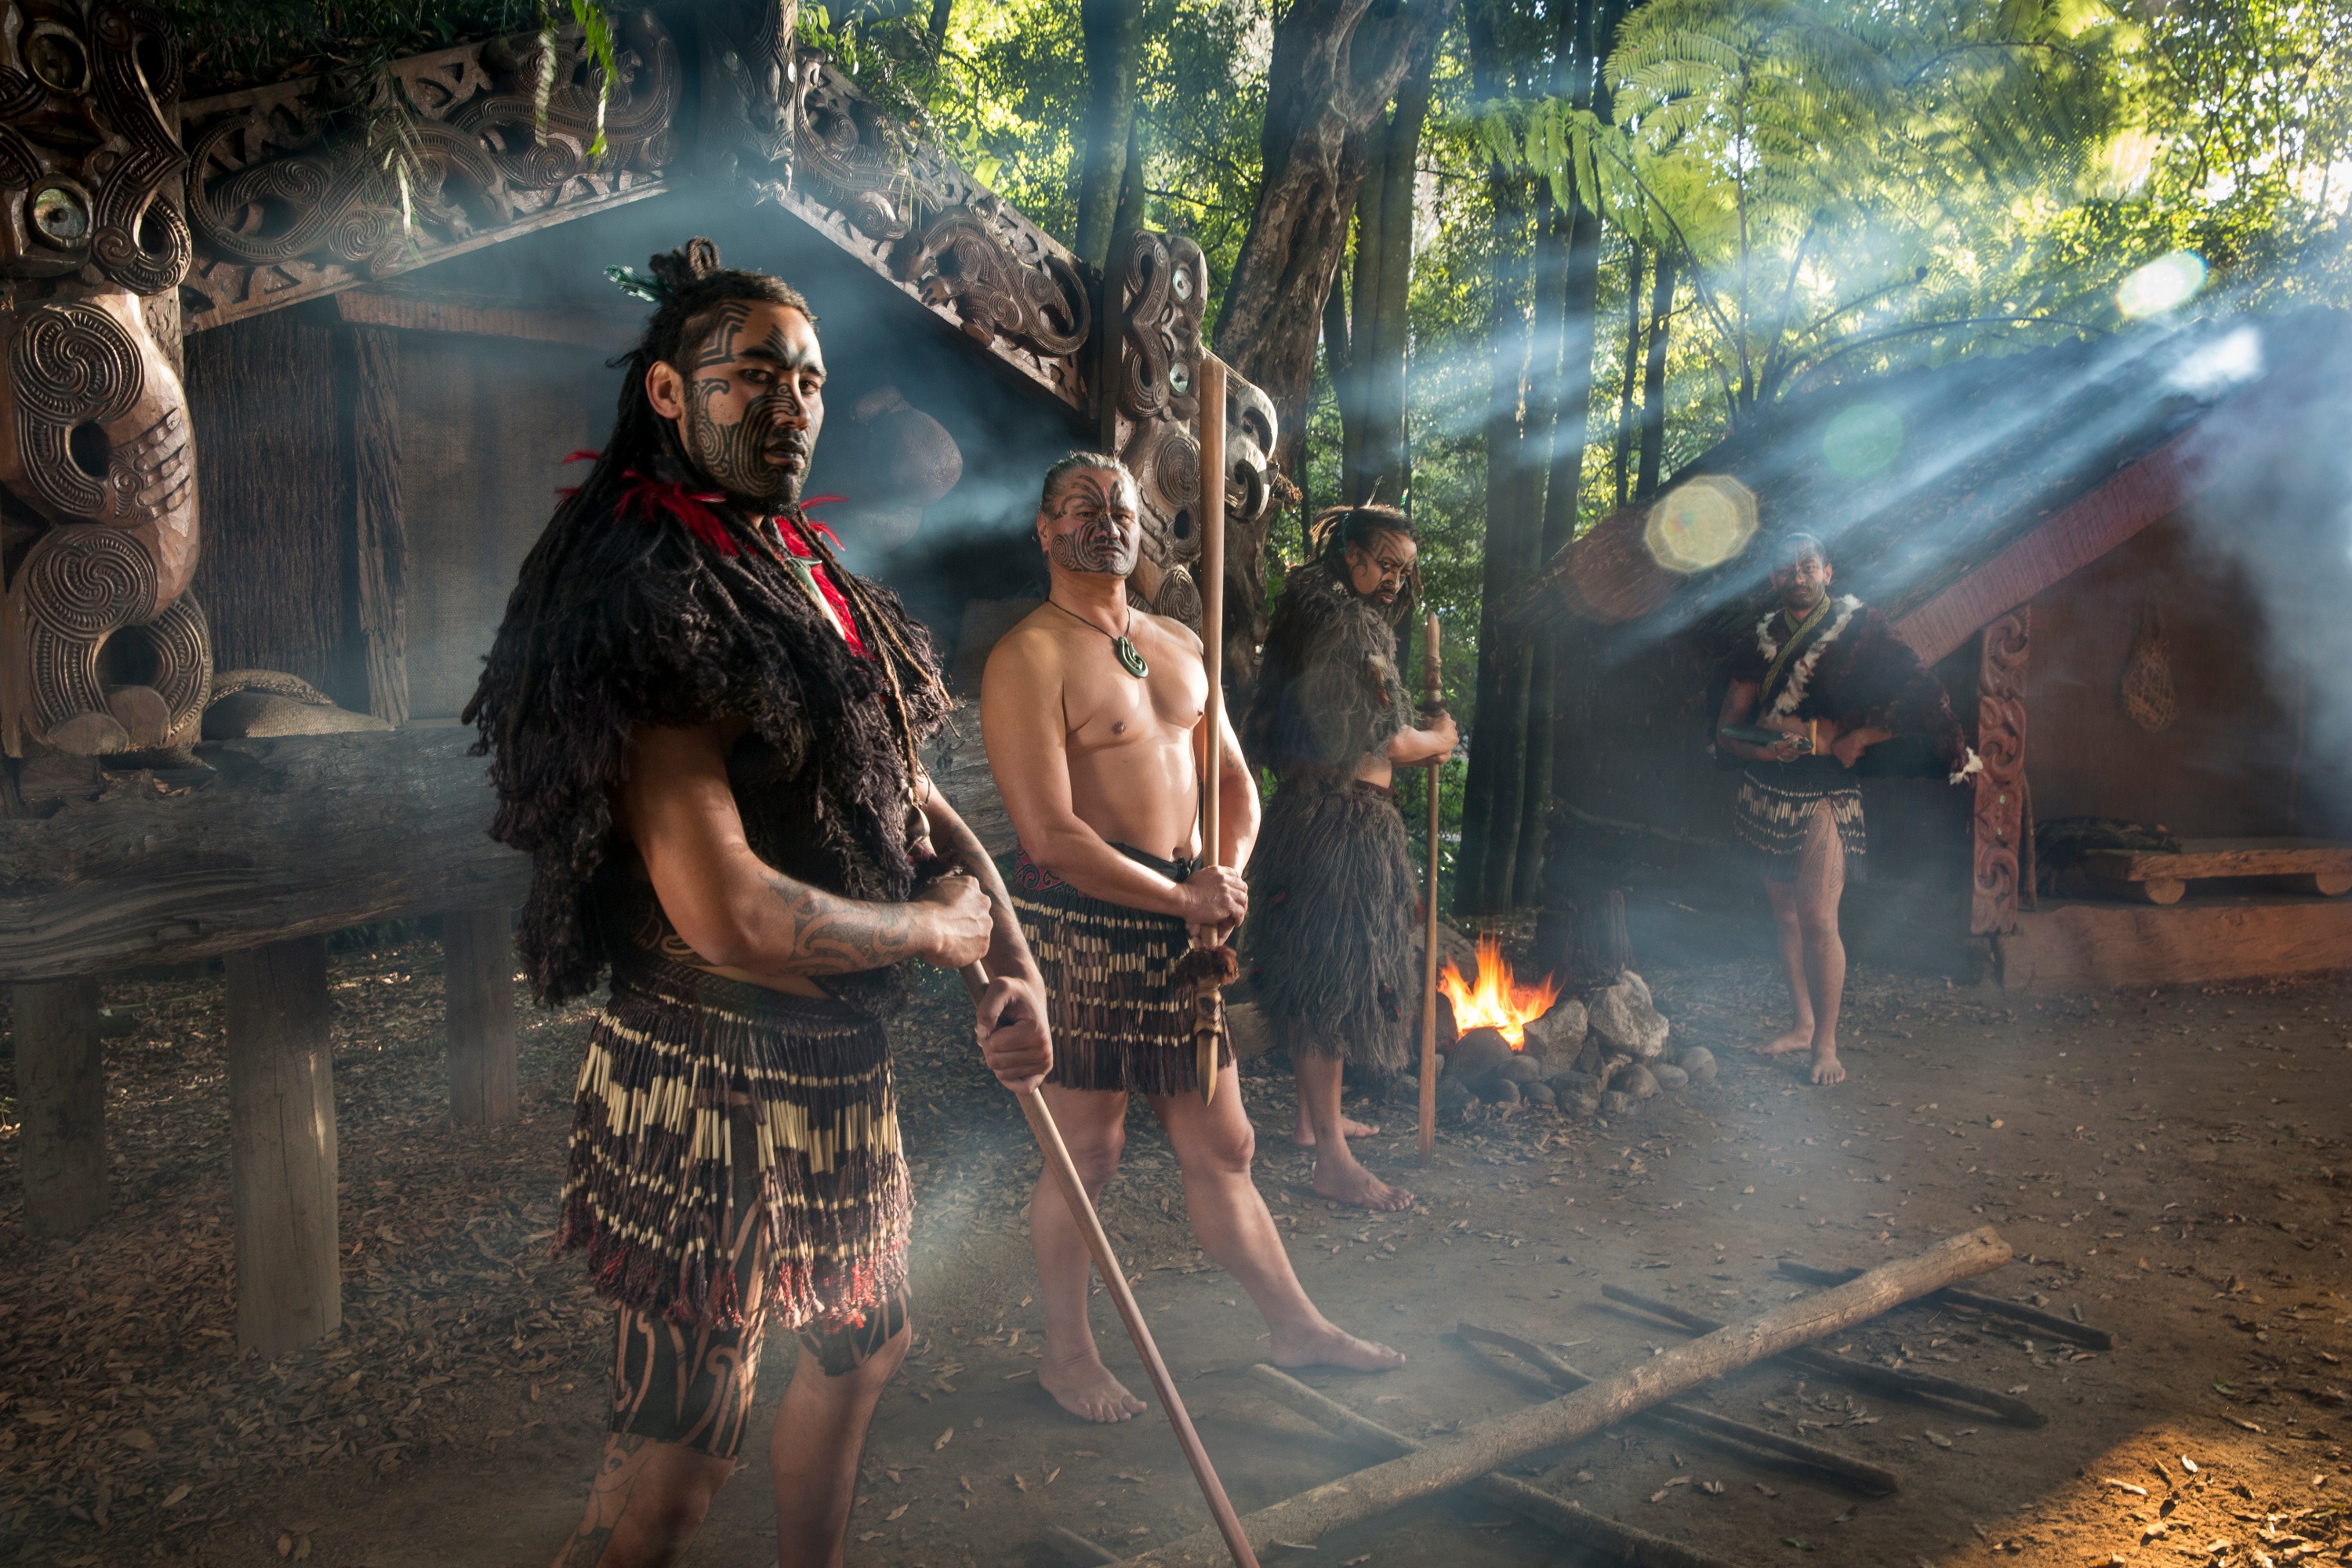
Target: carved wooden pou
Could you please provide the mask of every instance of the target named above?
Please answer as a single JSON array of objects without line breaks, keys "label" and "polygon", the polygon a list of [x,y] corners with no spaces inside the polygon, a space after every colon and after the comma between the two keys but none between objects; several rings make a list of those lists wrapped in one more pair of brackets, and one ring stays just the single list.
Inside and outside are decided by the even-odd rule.
[{"label": "carved wooden pou", "polygon": [[182,383],[146,325],[138,298],[125,291],[49,299],[17,310],[0,333],[0,482],[47,525],[12,563],[0,605],[0,647],[6,651],[0,688],[0,736],[12,757],[41,750],[95,756],[187,745],[194,739],[210,683],[210,653],[202,613],[186,591],[196,563],[198,537],[193,446]]},{"label": "carved wooden pou", "polygon": [[160,13],[140,0],[0,0],[0,485],[7,491],[0,598],[0,745],[11,757],[52,752],[88,757],[183,746],[196,737],[211,662],[204,618],[186,591],[197,557],[197,513],[189,417],[172,348],[159,342],[142,296],[161,296],[163,330],[172,331],[171,298],[191,262],[190,232],[173,200],[187,166],[175,136],[180,49]]}]

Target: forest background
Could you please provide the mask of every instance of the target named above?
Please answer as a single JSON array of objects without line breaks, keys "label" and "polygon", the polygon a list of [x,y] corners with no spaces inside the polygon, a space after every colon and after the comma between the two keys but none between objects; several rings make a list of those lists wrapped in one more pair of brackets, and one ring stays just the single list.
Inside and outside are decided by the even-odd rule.
[{"label": "forest background", "polygon": [[[1373,498],[1407,505],[1423,537],[1423,597],[1444,619],[1447,687],[1471,745],[1443,784],[1447,902],[1486,917],[1538,901],[1549,785],[1552,650],[1498,625],[1498,613],[1539,563],[1617,507],[1646,503],[1667,478],[1761,407],[1828,381],[2110,332],[2147,317],[2352,302],[2352,9],[2327,0],[846,0],[801,6],[800,34],[1044,227],[1097,264],[1131,226],[1190,232],[1208,255],[1213,346],[1273,396],[1286,426],[1277,458],[1303,494],[1276,516],[1258,573],[1235,584],[1246,626],[1308,550],[1304,522],[1323,506]],[[356,63],[550,21],[541,0],[164,0],[189,43],[191,87],[210,91],[320,60]],[[551,19],[602,19],[590,0],[557,0]],[[1422,821],[1420,772],[1401,783],[1407,822]]]}]

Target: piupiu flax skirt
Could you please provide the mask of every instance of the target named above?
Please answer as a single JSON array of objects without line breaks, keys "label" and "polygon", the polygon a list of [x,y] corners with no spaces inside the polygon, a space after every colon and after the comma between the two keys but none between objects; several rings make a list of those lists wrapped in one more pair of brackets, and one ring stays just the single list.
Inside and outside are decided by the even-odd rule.
[{"label": "piupiu flax skirt", "polygon": [[608,1301],[678,1322],[737,1326],[742,1320],[727,1220],[739,1167],[733,1140],[749,1131],[754,1159],[741,1169],[757,1183],[766,1232],[768,1312],[791,1331],[820,1320],[841,1321],[884,1306],[905,1288],[911,1206],[908,1176],[901,1151],[887,1040],[880,1024],[834,1000],[804,998],[704,973],[639,948],[616,952],[610,998],[594,1024],[576,1089],[575,1115],[556,1247],[585,1249],[594,1287]]},{"label": "piupiu flax skirt", "polygon": [[[1195,1013],[1193,992],[1175,980],[1172,971],[1192,944],[1191,931],[1180,918],[1131,909],[1088,897],[1030,859],[1025,851],[1017,852],[1008,881],[1015,910],[1045,984],[1055,1063],[1047,1082],[1072,1089],[1158,1094],[1197,1092],[1199,1078],[1192,1028]],[[1181,882],[1192,868],[1117,845],[1130,858]],[[1220,1063],[1232,1060],[1230,1041],[1220,1044]]]},{"label": "piupiu flax skirt", "polygon": [[1413,971],[1412,946],[1419,896],[1407,833],[1391,789],[1343,776],[1316,775],[1284,781],[1268,805],[1251,868],[1251,906],[1244,934],[1263,1009],[1278,1042],[1294,1050],[1339,1058],[1357,1070],[1388,1076],[1403,1070],[1410,1060],[1411,1031],[1419,1011],[1420,984]]},{"label": "piupiu flax skirt", "polygon": [[1852,772],[1829,756],[1813,756],[1744,769],[1734,811],[1734,830],[1753,853],[1767,881],[1794,881],[1816,810],[1826,803],[1844,850],[1844,880],[1850,884],[1866,881],[1867,837],[1861,790]]}]

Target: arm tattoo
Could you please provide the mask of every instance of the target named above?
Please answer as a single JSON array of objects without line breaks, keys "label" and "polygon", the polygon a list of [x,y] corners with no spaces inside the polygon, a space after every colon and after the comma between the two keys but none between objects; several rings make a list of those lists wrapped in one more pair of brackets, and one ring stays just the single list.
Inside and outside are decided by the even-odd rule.
[{"label": "arm tattoo", "polygon": [[806,973],[844,973],[876,969],[922,954],[916,912],[908,903],[866,903],[833,895],[772,870],[765,870],[763,879],[783,906],[784,952],[770,961],[778,968]]}]

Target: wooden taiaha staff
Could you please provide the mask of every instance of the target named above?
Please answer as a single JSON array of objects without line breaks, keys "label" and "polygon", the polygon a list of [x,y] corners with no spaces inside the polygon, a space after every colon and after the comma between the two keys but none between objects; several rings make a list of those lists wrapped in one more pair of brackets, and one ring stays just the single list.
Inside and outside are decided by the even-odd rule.
[{"label": "wooden taiaha staff", "polygon": [[[1223,609],[1224,569],[1226,366],[1213,354],[1203,353],[1196,377],[1200,458],[1198,514],[1202,533],[1201,574],[1202,628],[1207,681],[1201,810],[1203,866],[1221,866]],[[1200,1092],[1204,1105],[1213,1103],[1219,1077],[1220,1047],[1225,1031],[1220,983],[1213,973],[1197,982],[1193,1031]],[[1195,929],[1195,948],[1219,948],[1221,933],[1212,925]]]},{"label": "wooden taiaha staff", "polygon": [[[1014,1091],[1055,1183],[1082,1234],[1090,1257],[1129,1333],[1236,1568],[1259,1568],[1256,1557],[1168,1371],[1055,1121],[1038,1088]],[[983,962],[961,968],[960,974],[976,1001],[990,981]]]},{"label": "wooden taiaha staff", "polygon": [[[1419,1104],[1418,1163],[1426,1168],[1433,1159],[1437,1099],[1437,941],[1440,854],[1440,782],[1446,757],[1441,753],[1427,763],[1427,868],[1425,883],[1423,987]],[[1433,710],[1443,700],[1440,622],[1433,609],[1426,614],[1424,628],[1424,697]]]}]

